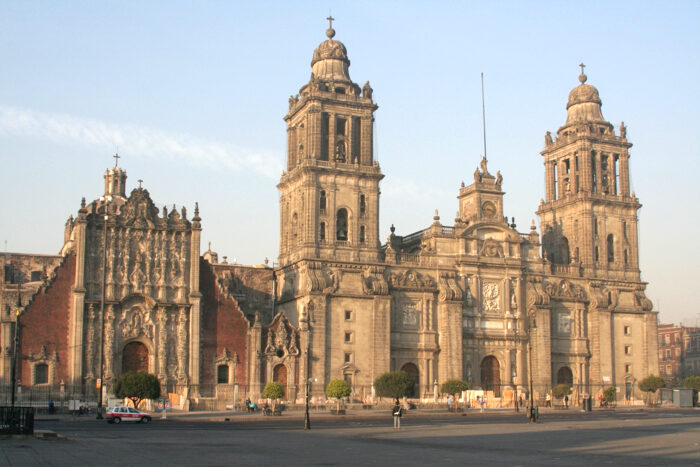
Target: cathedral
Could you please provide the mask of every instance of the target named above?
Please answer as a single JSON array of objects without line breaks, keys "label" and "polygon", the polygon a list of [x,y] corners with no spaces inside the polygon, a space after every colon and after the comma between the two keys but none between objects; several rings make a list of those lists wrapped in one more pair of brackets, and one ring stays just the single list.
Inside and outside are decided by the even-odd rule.
[{"label": "cathedral", "polygon": [[504,407],[531,387],[538,399],[563,382],[574,388],[574,399],[616,385],[620,401],[641,398],[635,382],[657,371],[657,318],[640,277],[637,226],[638,199],[629,189],[629,143],[623,123],[616,130],[602,115],[600,95],[581,69],[579,83],[568,95],[566,120],[554,135],[546,132],[543,156],[545,180],[544,197],[537,209],[542,231],[519,232],[503,213],[504,179],[484,158],[457,190],[456,217],[446,223],[436,211],[432,224],[417,232],[379,237],[380,183],[384,176],[373,152],[373,124],[376,105],[369,81],[361,86],[350,79],[347,50],[329,26],[327,37],[312,53],[310,80],[288,99],[286,168],[279,181],[280,240],[278,265],[242,266],[221,261],[211,249],[201,252],[202,219],[196,202],[189,218],[186,208],[155,206],[147,189],[140,185],[127,194],[127,172],[116,163],[104,173],[104,193],[90,202],[83,198],[77,213],[66,221],[63,247],[58,255],[5,254],[0,315],[0,378],[5,396],[9,390],[13,365],[19,397],[97,400],[99,392],[108,399],[120,373],[143,370],[158,376],[163,390],[184,409],[221,409],[246,397],[259,398],[266,381],[280,381],[290,402],[323,395],[328,381],[343,378],[351,384],[354,400],[374,400],[373,380],[387,371],[403,370],[415,380],[415,399],[433,401],[442,382],[460,378]]}]

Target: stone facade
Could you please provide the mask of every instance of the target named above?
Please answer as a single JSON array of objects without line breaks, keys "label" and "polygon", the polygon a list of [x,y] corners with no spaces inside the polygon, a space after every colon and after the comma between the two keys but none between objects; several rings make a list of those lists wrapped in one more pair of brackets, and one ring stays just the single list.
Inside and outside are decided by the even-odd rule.
[{"label": "stone facade", "polygon": [[[257,398],[268,380],[283,382],[288,400],[302,400],[307,380],[314,379],[311,394],[320,396],[331,379],[342,378],[350,382],[356,399],[373,399],[372,381],[384,372],[402,369],[416,379],[417,398],[434,399],[438,385],[449,379],[462,378],[500,404],[512,403],[515,391],[527,392],[530,378],[537,398],[559,383],[571,384],[579,397],[612,385],[632,387],[630,397],[637,397],[635,381],[658,371],[657,320],[639,274],[636,214],[641,205],[629,188],[629,144],[622,124],[618,132],[602,117],[600,96],[583,74],[568,99],[567,119],[554,138],[548,131],[543,152],[547,193],[537,212],[544,232],[540,237],[534,225],[523,234],[503,214],[504,181],[499,170],[492,174],[486,159],[480,161],[469,183],[457,188],[457,214],[449,226],[436,211],[432,225],[412,234],[398,235],[393,227],[384,244],[379,237],[379,184],[384,176],[373,154],[373,123],[376,106],[369,81],[361,87],[350,79],[348,52],[329,27],[327,39],[313,52],[311,78],[289,101],[287,166],[280,179],[280,250],[278,267],[229,265],[210,250],[200,255],[201,220],[197,204],[190,220],[184,207],[159,210],[141,185],[126,196],[126,172],[116,165],[105,173],[105,194],[91,203],[82,202],[76,217],[68,220],[61,256],[32,258],[25,270],[45,271],[35,286],[23,285],[19,379],[22,385],[70,385],[72,391],[90,396],[101,374],[107,396],[123,371],[142,370],[157,374],[165,391],[179,394],[195,408],[218,408],[246,395]],[[2,349],[9,349],[15,319],[4,310],[1,339]],[[12,285],[4,286],[3,304],[12,303]],[[3,350],[3,368],[7,368],[12,352]]]}]

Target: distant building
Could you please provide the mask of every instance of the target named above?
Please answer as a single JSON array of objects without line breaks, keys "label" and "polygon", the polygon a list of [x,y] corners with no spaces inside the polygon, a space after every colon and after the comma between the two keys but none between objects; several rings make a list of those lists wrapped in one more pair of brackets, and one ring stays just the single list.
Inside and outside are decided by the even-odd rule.
[{"label": "distant building", "polygon": [[659,374],[666,382],[667,386],[678,386],[686,376],[700,375],[700,328],[696,327],[677,326],[673,324],[658,324]]},{"label": "distant building", "polygon": [[[280,246],[278,267],[221,264],[215,251],[200,252],[201,219],[198,205],[189,219],[185,208],[156,208],[147,190],[139,186],[126,195],[126,172],[116,165],[105,172],[105,193],[90,203],[83,200],[75,218],[69,218],[60,257],[11,256],[7,261],[21,264],[25,279],[40,279],[23,285],[17,377],[25,393],[94,398],[99,377],[108,396],[118,376],[127,371],[148,371],[158,376],[165,392],[176,394],[186,407],[219,409],[244,395],[258,398],[267,381],[282,382],[288,399],[302,401],[310,378],[312,395],[321,397],[329,380],[340,378],[350,382],[355,399],[373,399],[372,381],[386,371],[403,370],[416,380],[415,398],[432,399],[442,381],[458,378],[486,391],[493,404],[512,405],[514,394],[528,392],[531,379],[536,397],[542,398],[557,383],[574,387],[574,399],[618,385],[620,398],[640,397],[635,381],[658,372],[657,319],[640,276],[637,228],[638,199],[630,190],[628,141],[623,123],[618,131],[602,117],[599,91],[588,83],[582,68],[578,84],[568,96],[566,121],[553,136],[547,131],[543,152],[545,193],[537,211],[543,230],[540,236],[534,224],[521,233],[505,214],[501,171],[491,174],[485,157],[456,191],[456,214],[450,226],[437,212],[427,228],[403,236],[392,231],[384,244],[379,237],[380,183],[384,176],[373,152],[375,102],[369,81],[361,87],[350,79],[348,52],[329,27],[326,40],[313,51],[310,80],[289,100],[287,164],[279,183]],[[3,369],[12,359],[14,284],[4,284],[2,326]]]}]

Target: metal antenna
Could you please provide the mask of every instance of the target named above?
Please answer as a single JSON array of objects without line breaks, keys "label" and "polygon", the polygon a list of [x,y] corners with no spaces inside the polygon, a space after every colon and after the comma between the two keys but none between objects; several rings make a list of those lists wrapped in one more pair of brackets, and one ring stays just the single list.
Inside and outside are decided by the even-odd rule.
[{"label": "metal antenna", "polygon": [[482,71],[481,74],[481,81],[482,103],[482,124],[483,128],[484,150],[484,159],[487,160],[486,144],[486,140],[485,117],[485,110],[484,87],[484,75]]}]

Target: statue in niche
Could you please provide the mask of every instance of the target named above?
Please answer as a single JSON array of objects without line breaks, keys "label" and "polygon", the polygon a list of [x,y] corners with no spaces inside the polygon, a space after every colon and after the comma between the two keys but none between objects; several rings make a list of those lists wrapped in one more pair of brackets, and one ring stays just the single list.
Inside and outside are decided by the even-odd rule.
[{"label": "statue in niche", "polygon": [[511,279],[510,286],[510,295],[511,301],[510,299],[511,308],[513,309],[517,309],[517,299],[516,288],[517,284],[515,279]]},{"label": "statue in niche", "polygon": [[336,143],[335,157],[336,161],[341,162],[345,162],[346,160],[346,154],[345,141],[341,140]]}]

